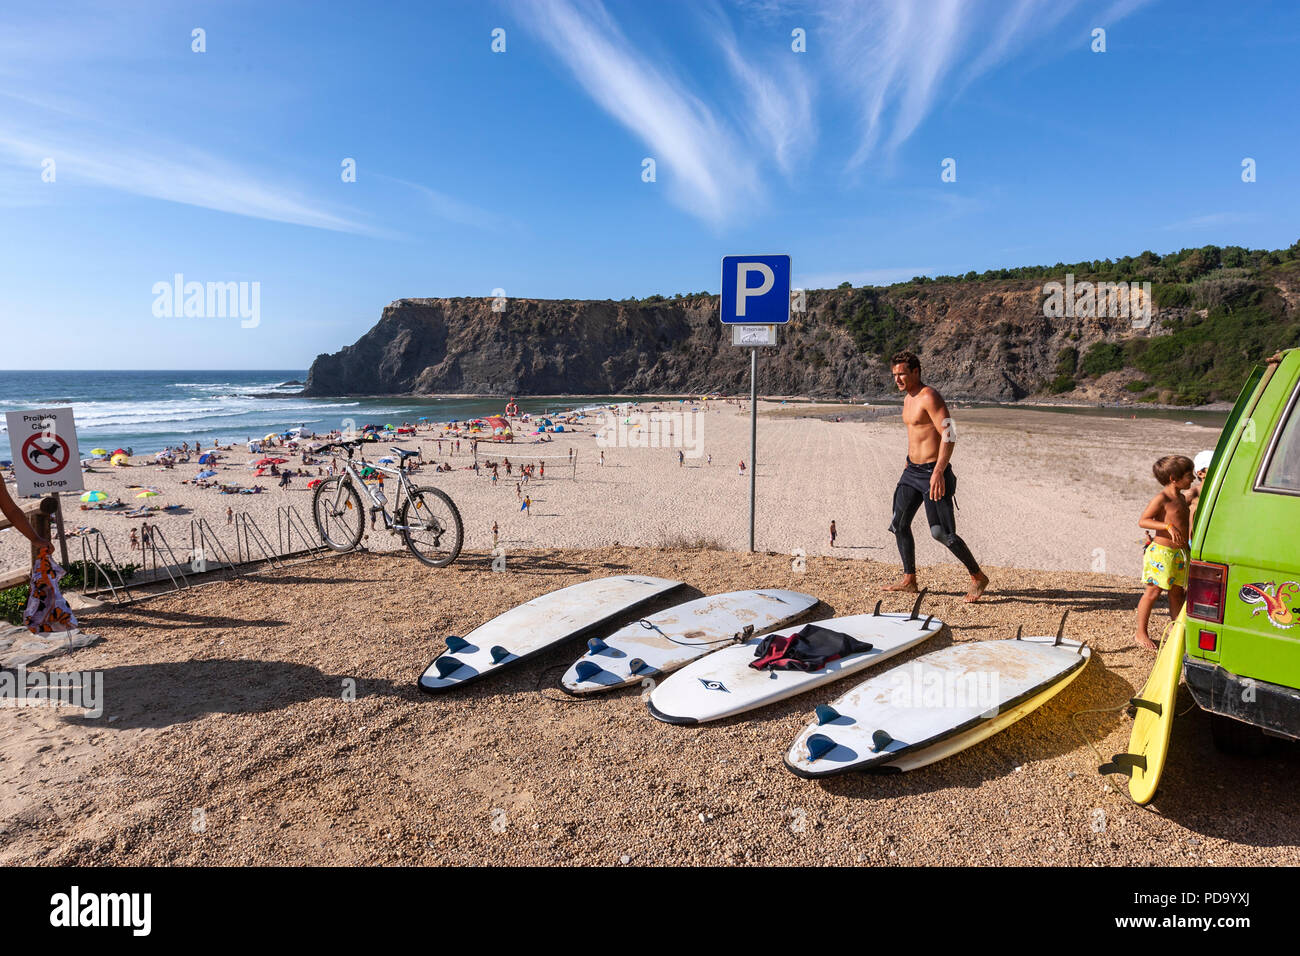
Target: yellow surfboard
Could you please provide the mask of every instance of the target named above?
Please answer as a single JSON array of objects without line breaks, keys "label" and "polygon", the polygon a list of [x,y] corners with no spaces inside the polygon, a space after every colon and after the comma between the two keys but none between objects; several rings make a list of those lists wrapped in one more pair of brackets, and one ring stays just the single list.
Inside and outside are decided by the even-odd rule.
[{"label": "yellow surfboard", "polygon": [[1159,651],[1153,668],[1141,692],[1130,701],[1136,712],[1127,752],[1115,755],[1111,762],[1099,768],[1102,773],[1126,773],[1130,776],[1129,791],[1131,797],[1139,806],[1149,803],[1155,795],[1167,754],[1176,697],[1183,662],[1186,613],[1185,608],[1171,627]]}]

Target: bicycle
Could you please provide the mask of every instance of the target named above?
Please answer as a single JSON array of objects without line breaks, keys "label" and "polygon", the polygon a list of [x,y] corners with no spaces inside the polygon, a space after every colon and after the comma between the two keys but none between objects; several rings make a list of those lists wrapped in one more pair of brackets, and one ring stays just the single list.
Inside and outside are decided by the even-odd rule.
[{"label": "bicycle", "polygon": [[382,491],[367,484],[352,461],[355,447],[368,442],[352,440],[330,443],[316,450],[317,454],[337,448],[346,450],[347,459],[342,474],[323,479],[316,488],[313,500],[313,517],[322,541],[332,550],[343,553],[356,549],[365,531],[366,514],[359,487],[371,503],[369,510],[371,516],[382,514],[385,528],[392,534],[401,535],[406,546],[417,559],[432,567],[445,567],[457,559],[463,544],[463,523],[456,505],[446,493],[434,487],[413,485],[406,471],[406,461],[419,452],[390,446],[398,458],[396,469],[367,464],[369,469],[398,478],[398,485],[393,514],[389,514],[387,498]]}]

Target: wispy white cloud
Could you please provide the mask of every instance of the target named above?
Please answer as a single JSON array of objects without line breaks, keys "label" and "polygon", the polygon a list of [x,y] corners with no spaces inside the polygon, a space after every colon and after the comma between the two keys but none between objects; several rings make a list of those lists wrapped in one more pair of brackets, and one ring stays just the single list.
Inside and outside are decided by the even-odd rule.
[{"label": "wispy white cloud", "polygon": [[42,138],[39,142],[20,137],[0,126],[0,154],[16,174],[24,170],[35,180],[46,157],[54,159],[58,183],[97,187],[255,218],[336,231],[380,236],[385,234],[294,193],[290,189],[205,152],[171,143],[154,143],[145,150],[82,134],[74,138],[63,134]]},{"label": "wispy white cloud", "polygon": [[369,173],[373,177],[395,183],[416,191],[424,200],[427,208],[435,218],[449,222],[487,230],[500,228],[508,224],[515,225],[502,216],[421,184],[380,173]]},{"label": "wispy white cloud", "polygon": [[518,11],[565,65],[590,97],[603,109],[644,143],[656,162],[657,175],[679,205],[713,224],[720,224],[761,195],[757,166],[742,150],[735,133],[713,109],[664,66],[656,65],[634,47],[597,0],[539,0],[519,5]]},{"label": "wispy white cloud", "polygon": [[793,56],[790,49],[782,44],[777,47],[778,56],[758,54],[754,49],[743,49],[721,5],[716,2],[706,9],[704,20],[709,31],[716,39],[732,76],[740,89],[735,101],[740,106],[739,127],[750,131],[755,146],[769,154],[782,172],[789,177],[799,162],[810,153],[817,137],[813,107],[815,83],[805,67],[806,57]]}]

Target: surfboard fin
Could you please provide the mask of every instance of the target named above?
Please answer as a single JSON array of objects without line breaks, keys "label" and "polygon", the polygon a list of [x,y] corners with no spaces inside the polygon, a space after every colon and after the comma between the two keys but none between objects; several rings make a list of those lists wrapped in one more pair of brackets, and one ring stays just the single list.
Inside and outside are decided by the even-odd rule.
[{"label": "surfboard fin", "polygon": [[458,670],[463,666],[462,662],[450,657],[445,656],[441,656],[435,660],[434,665],[440,676],[445,679],[452,673]]},{"label": "surfboard fin", "polygon": [[469,646],[469,642],[462,638],[457,636],[449,636],[445,639],[448,652],[457,652]]},{"label": "surfboard fin", "polygon": [[602,670],[599,666],[589,661],[579,661],[576,666],[576,677],[579,682],[584,682],[589,680]]},{"label": "surfboard fin", "polygon": [[655,668],[649,665],[643,660],[639,658],[634,658],[629,661],[629,670],[631,674],[635,676],[643,672],[647,674],[655,671]]},{"label": "surfboard fin", "polygon": [[1144,771],[1147,769],[1147,761],[1145,756],[1127,753],[1113,755],[1111,762],[1102,765],[1098,768],[1100,773],[1105,774],[1120,773],[1130,777],[1134,768],[1140,769]]},{"label": "surfboard fin", "polygon": [[872,613],[872,616],[879,616],[881,611],[882,600],[878,600]]},{"label": "surfboard fin", "polygon": [[588,651],[593,654],[595,654],[607,649],[608,645],[604,641],[599,638],[593,637],[587,643]]},{"label": "surfboard fin", "polygon": [[499,645],[491,647],[490,652],[493,662],[499,664],[508,657],[510,656],[510,651]]},{"label": "surfboard fin", "polygon": [[910,614],[908,620],[916,620],[919,616],[919,610],[922,602],[928,592],[928,588],[923,588],[917,596],[917,597]]},{"label": "surfboard fin", "polygon": [[922,626],[922,630],[928,630],[933,619],[933,615],[931,613],[926,619]]},{"label": "surfboard fin", "polygon": [[1069,611],[1068,607],[1064,612],[1058,627],[1053,646],[1059,646],[1063,639],[1063,634],[1066,620],[1068,617]]},{"label": "surfboard fin", "polygon": [[840,715],[834,708],[828,705],[818,705],[815,710],[818,725],[823,725],[838,718]]},{"label": "surfboard fin", "polygon": [[878,753],[884,750],[888,745],[894,741],[894,738],[882,729],[877,729],[872,736],[872,751]]},{"label": "surfboard fin", "polygon": [[1018,641],[1022,640],[1023,625],[1018,625],[1016,634],[1014,640]]},{"label": "surfboard fin", "polygon": [[1077,654],[1081,656],[1083,649],[1087,647],[1087,642],[1085,641],[1080,643],[1079,648],[1078,646]]},{"label": "surfboard fin", "polygon": [[1152,712],[1158,717],[1162,716],[1163,709],[1161,703],[1149,701],[1141,698],[1134,697],[1130,699],[1130,708],[1140,708],[1148,710]]},{"label": "surfboard fin", "polygon": [[834,749],[836,745],[834,741],[824,735],[814,734],[808,738],[807,745],[810,761],[814,761],[818,760]]}]

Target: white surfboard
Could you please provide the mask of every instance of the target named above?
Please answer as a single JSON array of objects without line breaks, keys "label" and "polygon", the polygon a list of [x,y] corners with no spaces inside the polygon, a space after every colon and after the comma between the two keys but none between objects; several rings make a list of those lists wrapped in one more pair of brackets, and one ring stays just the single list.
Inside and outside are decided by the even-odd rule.
[{"label": "white surfboard", "polygon": [[562,687],[575,696],[596,693],[660,677],[733,642],[781,627],[807,612],[819,602],[815,596],[787,590],[763,589],[723,593],[696,599],[659,612],[642,621],[629,624],[608,637],[589,640],[587,652],[562,677]]},{"label": "white surfboard", "polygon": [[[759,670],[750,666],[755,660],[755,648],[763,639],[757,636],[741,644],[729,646],[685,666],[656,687],[646,703],[652,715],[662,721],[679,724],[700,723],[724,718],[775,703],[861,671],[913,647],[941,632],[943,621],[900,613],[873,614],[869,613],[811,622],[871,644],[871,649],[836,660],[816,671],[786,670]],[[780,630],[783,635],[796,632],[802,625]]]},{"label": "white surfboard", "polygon": [[868,679],[838,699],[816,709],[815,721],[798,735],[785,757],[786,767],[799,776],[813,778],[860,770],[906,771],[937,761],[986,739],[1045,703],[1080,675],[1091,654],[1085,644],[1050,636],[955,644]]},{"label": "white surfboard", "polygon": [[486,622],[462,637],[447,637],[447,649],[430,663],[419,679],[418,686],[423,690],[433,692],[448,690],[497,671],[561,642],[575,637],[682,585],[682,582],[640,575],[620,575],[585,581],[541,595]]}]

